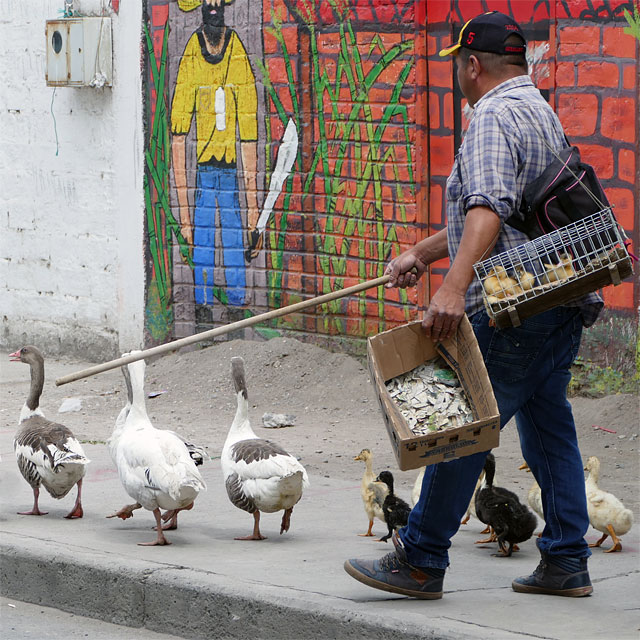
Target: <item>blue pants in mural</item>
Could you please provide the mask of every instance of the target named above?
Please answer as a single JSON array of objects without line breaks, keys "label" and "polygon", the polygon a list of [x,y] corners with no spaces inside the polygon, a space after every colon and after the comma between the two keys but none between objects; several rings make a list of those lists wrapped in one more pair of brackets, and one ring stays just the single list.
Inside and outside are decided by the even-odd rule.
[{"label": "blue pants in mural", "polygon": [[245,304],[246,282],[246,267],[244,253],[244,243],[237,180],[237,172],[235,168],[224,168],[208,165],[197,165],[197,187],[194,220],[194,247],[193,256],[194,268],[195,300],[197,304],[213,304],[214,300],[213,294],[215,257],[216,211],[219,211],[223,264],[223,269],[226,285],[225,291],[230,305],[241,305]]}]

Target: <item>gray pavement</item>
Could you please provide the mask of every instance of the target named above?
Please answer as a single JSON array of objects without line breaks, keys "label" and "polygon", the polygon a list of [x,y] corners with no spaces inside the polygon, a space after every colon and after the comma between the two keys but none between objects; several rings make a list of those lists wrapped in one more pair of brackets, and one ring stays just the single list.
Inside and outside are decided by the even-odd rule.
[{"label": "gray pavement", "polygon": [[141,628],[133,629],[39,605],[27,603],[13,599],[0,598],[0,636],[5,640],[63,640],[85,639],[96,640],[122,640],[126,639],[145,640],[176,640],[177,636],[158,633]]},{"label": "gray pavement", "polygon": [[[1,595],[111,622],[191,638],[317,639],[334,638],[400,639],[429,638],[453,639],[580,638],[584,640],[638,638],[640,579],[638,526],[625,536],[623,553],[607,554],[596,548],[590,564],[594,596],[578,599],[516,594],[510,589],[511,578],[531,572],[539,558],[532,540],[509,559],[493,558],[494,544],[483,548],[474,544],[483,526],[474,519],[453,538],[452,564],[445,581],[445,595],[441,601],[417,601],[371,589],[351,579],[341,567],[347,557],[376,557],[390,550],[392,546],[359,536],[364,520],[358,484],[312,475],[311,486],[293,512],[291,531],[279,536],[280,514],[263,515],[261,527],[268,539],[261,542],[234,541],[234,536],[250,533],[252,518],[230,505],[223,487],[219,460],[209,461],[202,470],[209,490],[198,498],[194,510],[180,514],[180,529],[166,533],[171,547],[140,547],[136,543],[154,538],[152,513],[140,510],[128,522],[104,517],[131,501],[121,486],[104,444],[85,444],[85,449],[91,460],[83,490],[85,518],[70,522],[63,518],[73,504],[75,493],[58,502],[43,492],[40,505],[50,514],[42,517],[17,516],[16,511],[31,507],[32,491],[20,476],[12,451],[13,428],[0,429],[0,511]],[[383,533],[380,523],[373,530]],[[591,530],[589,540],[598,536]]]}]

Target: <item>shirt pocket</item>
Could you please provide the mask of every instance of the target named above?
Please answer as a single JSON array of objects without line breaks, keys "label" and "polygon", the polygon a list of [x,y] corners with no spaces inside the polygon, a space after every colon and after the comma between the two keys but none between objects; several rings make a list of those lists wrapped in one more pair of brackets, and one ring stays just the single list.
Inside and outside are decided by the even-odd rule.
[{"label": "shirt pocket", "polygon": [[454,202],[459,200],[462,196],[462,185],[460,177],[461,176],[459,155],[458,153],[455,160],[449,177],[446,183],[446,196],[447,202]]}]

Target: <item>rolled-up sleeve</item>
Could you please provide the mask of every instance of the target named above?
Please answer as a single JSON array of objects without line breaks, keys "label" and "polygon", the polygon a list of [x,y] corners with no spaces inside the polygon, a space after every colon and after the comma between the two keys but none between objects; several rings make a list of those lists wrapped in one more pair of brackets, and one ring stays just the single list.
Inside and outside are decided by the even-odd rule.
[{"label": "rolled-up sleeve", "polygon": [[462,177],[462,193],[464,213],[476,206],[482,206],[490,208],[504,221],[514,212],[518,199],[518,189],[517,185],[518,165],[516,146],[512,141],[513,132],[507,131],[494,112],[477,113],[471,122],[461,149],[459,158]]}]

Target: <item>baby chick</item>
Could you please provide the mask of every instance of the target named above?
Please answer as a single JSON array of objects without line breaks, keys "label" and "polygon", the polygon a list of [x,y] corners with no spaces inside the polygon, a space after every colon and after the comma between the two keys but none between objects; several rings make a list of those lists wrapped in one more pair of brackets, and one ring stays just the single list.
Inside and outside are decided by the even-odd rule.
[{"label": "baby chick", "polygon": [[519,295],[522,291],[516,280],[508,276],[505,267],[498,265],[489,271],[483,283],[487,295],[492,295],[499,299],[512,295]]},{"label": "baby chick", "polygon": [[550,284],[554,282],[561,282],[575,275],[575,272],[572,265],[571,257],[565,254],[560,254],[560,262],[556,265],[543,263],[546,271],[540,278],[544,284]]},{"label": "baby chick", "polygon": [[516,271],[521,289],[525,291],[531,290],[535,285],[535,276],[524,269],[524,267],[517,267]]}]

